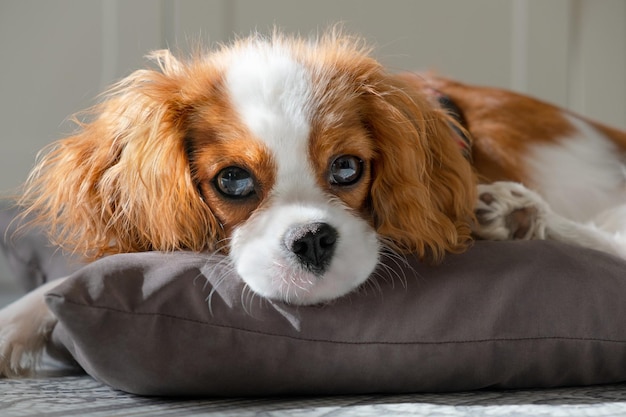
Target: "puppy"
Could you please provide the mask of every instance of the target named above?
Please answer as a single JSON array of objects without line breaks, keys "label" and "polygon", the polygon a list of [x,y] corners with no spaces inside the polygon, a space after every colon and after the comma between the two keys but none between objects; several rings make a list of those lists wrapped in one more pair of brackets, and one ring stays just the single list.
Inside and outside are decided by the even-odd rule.
[{"label": "puppy", "polygon": [[[436,264],[447,253],[461,253],[471,244],[473,232],[492,239],[553,237],[550,226],[566,219],[557,216],[538,195],[518,184],[500,182],[477,190],[477,180],[521,182],[542,191],[561,191],[569,176],[549,171],[559,165],[575,171],[583,185],[606,197],[606,207],[587,206],[584,215],[621,203],[617,191],[623,181],[615,150],[626,142],[624,135],[531,99],[496,90],[474,88],[430,76],[388,74],[359,40],[332,32],[314,41],[276,34],[270,38],[254,36],[183,62],[164,50],[151,55],[157,68],[137,71],[112,88],[75,135],[56,142],[39,161],[25,187],[21,206],[49,230],[56,243],[93,259],[121,252],[187,250],[226,253],[233,268],[252,291],[263,297],[298,304],[327,302],[356,289],[372,274],[382,256],[411,253]],[[56,320],[43,303],[43,294],[56,283],[49,283],[0,311],[0,374],[21,375],[33,367]],[[589,200],[568,190],[556,209],[577,207],[577,200]],[[596,165],[585,168],[588,149]]]}]

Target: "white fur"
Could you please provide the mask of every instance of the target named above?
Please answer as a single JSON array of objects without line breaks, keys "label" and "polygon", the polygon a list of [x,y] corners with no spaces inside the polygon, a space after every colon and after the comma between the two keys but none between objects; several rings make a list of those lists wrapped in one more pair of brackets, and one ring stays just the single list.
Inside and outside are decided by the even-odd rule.
[{"label": "white fur", "polygon": [[572,137],[564,137],[556,142],[533,145],[531,152],[524,158],[531,181],[525,185],[540,193],[554,211],[572,220],[583,222],[592,221],[598,214],[611,208],[626,203],[626,179],[624,172],[623,158],[613,143],[585,121],[572,116],[567,117],[577,131]]},{"label": "white fur", "polygon": [[[287,51],[279,46],[255,45],[241,51],[235,56],[227,72],[226,83],[230,99],[243,122],[257,139],[261,141],[272,155],[277,168],[276,181],[264,207],[233,232],[230,254],[238,273],[254,292],[268,298],[280,299],[299,304],[308,304],[334,299],[350,291],[366,280],[377,265],[379,247],[375,231],[360,217],[352,213],[340,202],[322,191],[318,185],[309,154],[310,120],[316,110],[311,107],[312,85],[307,69],[291,57]],[[304,270],[283,244],[283,238],[291,226],[319,222],[327,223],[338,231],[337,247],[327,270],[321,277]]]},{"label": "white fur", "polygon": [[0,376],[10,376],[23,375],[32,371],[39,360],[57,320],[45,303],[44,295],[51,289],[60,284],[63,280],[56,280],[43,285],[6,307],[0,310]]},{"label": "white fur", "polygon": [[[474,231],[479,237],[495,240],[510,239],[513,233],[512,213],[525,208],[533,208],[530,218],[531,227],[524,239],[553,239],[580,246],[594,248],[626,259],[626,179],[623,158],[614,143],[585,121],[572,116],[566,116],[576,129],[576,133],[571,137],[565,137],[551,143],[535,144],[524,160],[531,180],[528,185],[533,191],[520,184],[507,182],[479,185],[479,197],[476,208],[482,221],[474,226]],[[490,193],[491,198],[485,199],[480,197]]]}]

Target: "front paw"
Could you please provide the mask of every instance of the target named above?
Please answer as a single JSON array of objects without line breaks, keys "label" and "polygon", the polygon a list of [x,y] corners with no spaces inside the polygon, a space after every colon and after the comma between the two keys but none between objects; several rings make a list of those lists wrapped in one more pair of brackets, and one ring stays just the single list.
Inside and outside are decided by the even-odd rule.
[{"label": "front paw", "polygon": [[41,357],[48,339],[56,323],[56,319],[44,304],[43,299],[36,299],[30,294],[0,310],[0,377],[20,377],[27,376],[33,373]]},{"label": "front paw", "polygon": [[546,239],[546,220],[549,210],[547,203],[536,193],[517,183],[509,182],[496,182],[491,184],[482,184],[478,186],[478,198],[475,208],[476,222],[473,226],[473,233],[480,238],[491,240],[536,239]]},{"label": "front paw", "polygon": [[29,341],[23,337],[23,332],[19,329],[18,325],[10,324],[0,323],[3,327],[0,330],[0,377],[19,377],[28,376],[35,367],[39,357],[29,352]]}]

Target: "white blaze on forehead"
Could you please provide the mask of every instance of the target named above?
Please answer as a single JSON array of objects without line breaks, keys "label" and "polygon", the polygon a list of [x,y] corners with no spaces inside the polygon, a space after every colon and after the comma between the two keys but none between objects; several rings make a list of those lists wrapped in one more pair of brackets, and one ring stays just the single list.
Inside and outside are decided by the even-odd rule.
[{"label": "white blaze on forehead", "polygon": [[[308,161],[308,142],[310,131],[310,107],[312,86],[309,72],[303,65],[295,60],[287,46],[254,43],[234,53],[229,64],[226,76],[226,86],[235,109],[242,121],[254,136],[264,142],[274,155],[278,170],[278,180],[276,185],[278,189],[296,185],[309,187],[314,185],[313,174]],[[282,192],[290,192],[284,188]]]}]

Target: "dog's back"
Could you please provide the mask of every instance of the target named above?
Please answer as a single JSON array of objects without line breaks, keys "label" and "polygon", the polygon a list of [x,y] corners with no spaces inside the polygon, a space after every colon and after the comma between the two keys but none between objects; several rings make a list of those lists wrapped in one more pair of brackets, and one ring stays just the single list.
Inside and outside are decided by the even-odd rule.
[{"label": "dog's back", "polygon": [[537,99],[501,89],[471,86],[433,76],[427,75],[414,78],[421,87],[427,86],[441,92],[459,109],[472,143],[472,163],[480,182],[511,181],[521,183],[539,193],[554,211],[572,220],[583,222],[594,220],[605,213],[626,203],[626,132],[603,125]]}]

